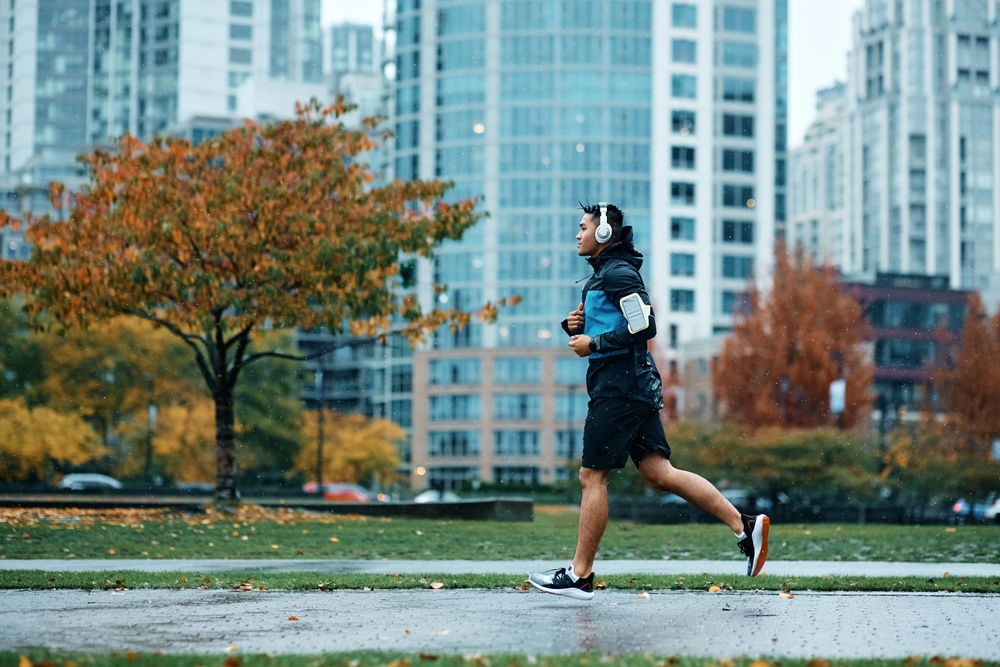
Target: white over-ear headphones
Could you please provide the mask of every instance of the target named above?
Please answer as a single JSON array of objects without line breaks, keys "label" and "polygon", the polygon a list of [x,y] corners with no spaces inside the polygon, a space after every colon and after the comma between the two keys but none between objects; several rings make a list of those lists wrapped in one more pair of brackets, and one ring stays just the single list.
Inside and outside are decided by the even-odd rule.
[{"label": "white over-ear headphones", "polygon": [[599,225],[595,233],[595,237],[598,242],[604,244],[612,238],[613,230],[607,219],[607,202],[599,202],[598,205],[600,208],[600,220]]}]

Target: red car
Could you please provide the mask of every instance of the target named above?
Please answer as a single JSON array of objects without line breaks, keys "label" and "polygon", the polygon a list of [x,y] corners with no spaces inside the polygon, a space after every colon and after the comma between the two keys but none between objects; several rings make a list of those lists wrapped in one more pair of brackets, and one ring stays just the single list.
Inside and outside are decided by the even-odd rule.
[{"label": "red car", "polygon": [[[360,486],[355,484],[345,483],[335,483],[327,482],[323,484],[323,496],[325,500],[348,502],[371,502],[372,499],[367,490]],[[316,482],[308,482],[303,487],[303,491],[308,494],[316,494],[317,487]]]}]

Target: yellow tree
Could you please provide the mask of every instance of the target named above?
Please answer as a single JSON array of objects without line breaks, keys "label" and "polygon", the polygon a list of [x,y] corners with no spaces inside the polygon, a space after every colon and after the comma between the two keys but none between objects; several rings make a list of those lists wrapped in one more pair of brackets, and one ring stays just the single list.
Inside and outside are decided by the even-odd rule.
[{"label": "yellow tree", "polygon": [[728,337],[718,360],[712,369],[713,387],[727,420],[752,427],[776,426],[811,428],[830,424],[829,389],[831,382],[842,376],[846,382],[846,403],[842,424],[849,427],[856,424],[866,415],[871,402],[869,389],[875,371],[861,348],[866,328],[859,303],[839,292],[836,269],[828,265],[816,266],[800,249],[793,257],[779,247],[771,290],[764,295],[751,284],[749,292],[749,313],[736,319],[732,335]]},{"label": "yellow tree", "polygon": [[[357,482],[369,478],[374,478],[384,483],[392,480],[400,463],[396,443],[405,439],[406,435],[398,425],[386,419],[369,419],[362,415],[332,412],[327,414],[324,434],[323,481]],[[310,412],[306,417],[303,435],[305,442],[296,460],[296,469],[309,474],[316,471],[318,432],[317,415]]]},{"label": "yellow tree", "polygon": [[[445,322],[467,324],[470,315],[456,310],[423,313],[415,296],[399,297],[395,291],[400,259],[408,254],[430,255],[438,242],[458,238],[478,220],[475,199],[448,205],[441,200],[449,183],[413,181],[371,187],[371,175],[357,157],[376,146],[368,133],[378,121],[368,118],[365,130],[347,131],[337,118],[351,108],[339,101],[330,107],[298,106],[295,120],[264,126],[252,122],[196,145],[182,138],[157,138],[147,145],[125,136],[115,154],[97,152],[83,159],[90,171],[91,186],[73,195],[67,223],[29,219],[25,238],[34,244],[30,261],[0,263],[0,297],[16,291],[28,294],[29,315],[43,314],[66,326],[81,326],[123,315],[149,320],[180,338],[190,349],[215,404],[216,444],[216,497],[224,502],[238,499],[234,478],[234,388],[247,365],[268,357],[305,359],[284,348],[249,349],[264,328],[325,327],[335,333],[385,335],[396,319],[405,322],[404,333],[413,340]],[[23,224],[0,212],[0,228]],[[495,317],[496,305],[487,304],[479,316]],[[52,187],[54,204],[65,199],[57,186]]]},{"label": "yellow tree", "polygon": [[6,482],[47,479],[50,464],[63,464],[78,465],[103,454],[105,450],[100,446],[93,430],[78,414],[59,411],[46,407],[27,408],[23,399],[0,399],[0,431],[4,434],[0,441],[0,479]]}]

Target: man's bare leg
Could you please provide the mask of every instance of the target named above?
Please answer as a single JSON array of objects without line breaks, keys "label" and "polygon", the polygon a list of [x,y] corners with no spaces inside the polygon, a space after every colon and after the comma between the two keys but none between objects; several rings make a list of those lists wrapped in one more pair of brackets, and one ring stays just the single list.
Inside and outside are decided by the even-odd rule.
[{"label": "man's bare leg", "polygon": [[[699,475],[675,468],[665,456],[655,452],[643,458],[638,468],[640,473],[649,485],[657,489],[677,495],[701,509],[714,515],[727,525],[738,535],[744,531],[741,514],[718,490],[715,486]],[[582,506],[581,507],[581,527],[583,519]]]},{"label": "man's bare leg", "polygon": [[582,467],[579,474],[582,491],[582,496],[578,528],[578,542],[573,562],[573,573],[578,577],[585,577],[590,575],[599,545],[608,522],[608,499],[607,488],[608,470],[598,470]]}]

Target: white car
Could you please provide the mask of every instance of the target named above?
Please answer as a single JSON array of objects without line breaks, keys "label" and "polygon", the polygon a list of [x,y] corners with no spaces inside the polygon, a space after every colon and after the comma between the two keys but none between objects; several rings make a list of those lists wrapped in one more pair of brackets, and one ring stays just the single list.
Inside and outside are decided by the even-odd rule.
[{"label": "white car", "polygon": [[451,491],[447,491],[427,490],[416,496],[412,502],[419,503],[448,502],[454,502],[462,500],[458,495]]},{"label": "white car", "polygon": [[987,506],[983,517],[988,521],[1000,522],[1000,497],[997,497],[992,503]]},{"label": "white car", "polygon": [[108,490],[112,489],[119,490],[123,488],[122,483],[115,479],[106,475],[96,474],[80,473],[66,475],[61,481],[58,488],[74,491],[93,491]]}]

